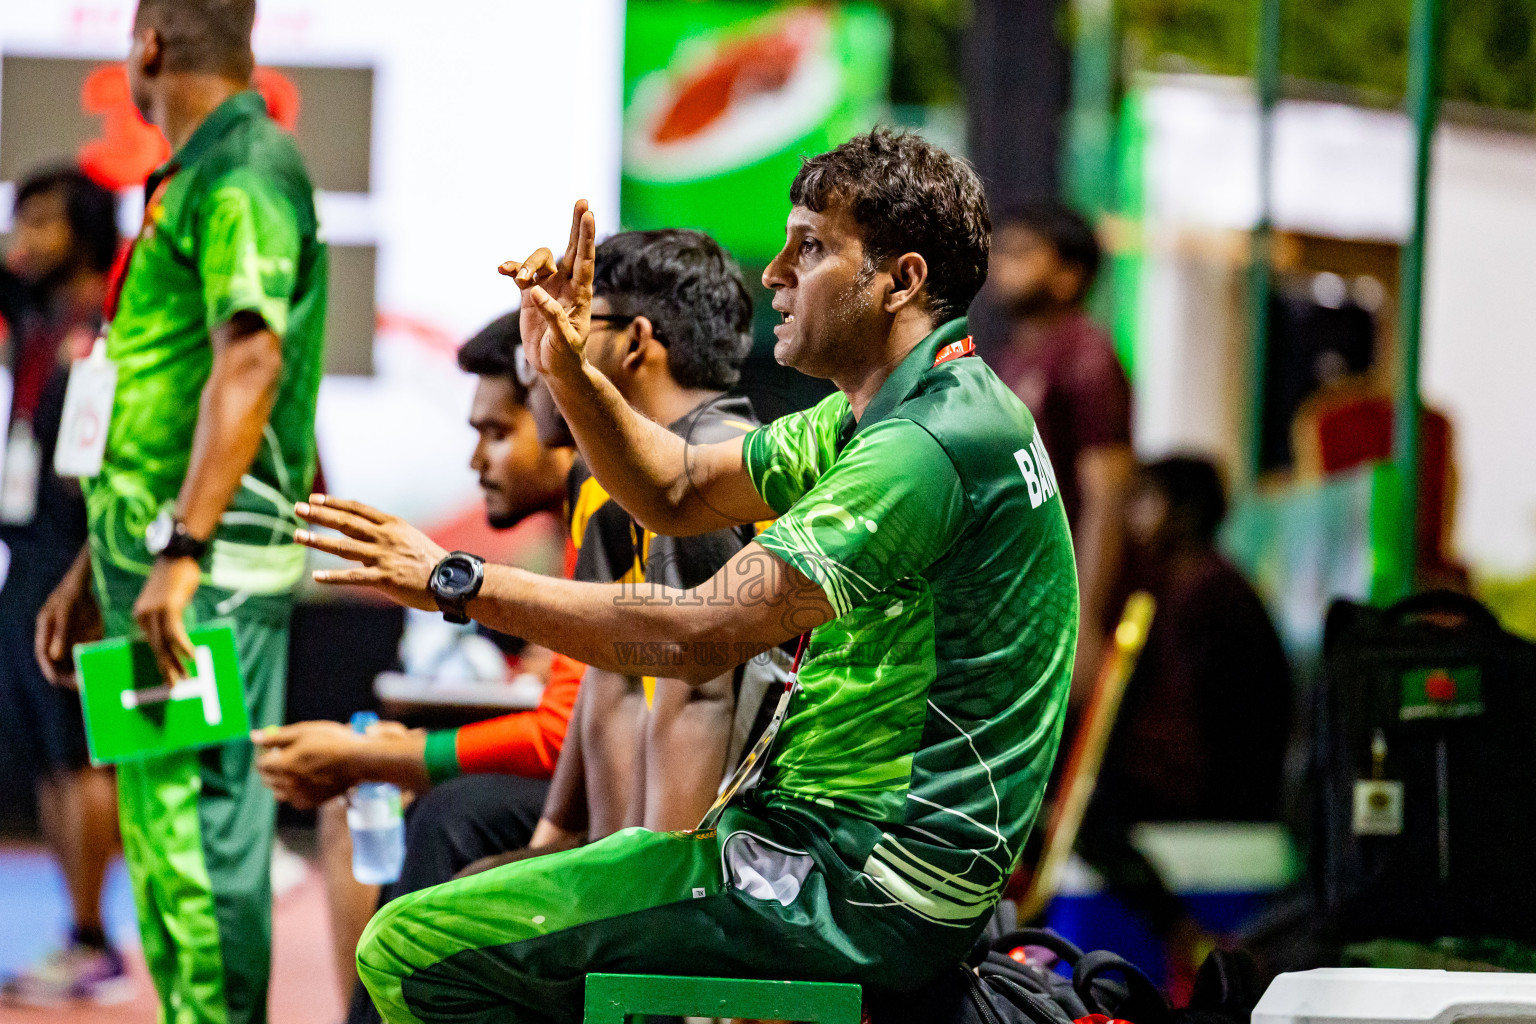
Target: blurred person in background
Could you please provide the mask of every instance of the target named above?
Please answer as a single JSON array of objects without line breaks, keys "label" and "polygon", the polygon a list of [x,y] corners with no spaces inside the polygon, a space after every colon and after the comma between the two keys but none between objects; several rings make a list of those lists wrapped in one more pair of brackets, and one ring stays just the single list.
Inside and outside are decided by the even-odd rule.
[{"label": "blurred person in background", "polygon": [[31,651],[38,611],[80,551],[86,537],[86,506],[77,486],[54,475],[53,461],[70,362],[87,354],[100,327],[102,306],[119,241],[114,194],[71,166],[36,173],[17,184],[12,234],[0,275],[0,365],[10,372],[10,417],[0,456],[0,563],[0,624],[0,723],[7,747],[35,777],[39,819],[44,839],[63,872],[70,903],[71,932],[66,946],[4,984],[0,998],[12,1005],[56,1005],[73,999],[109,1004],[132,996],[122,958],[107,940],[101,915],[101,891],[107,864],[117,842],[115,785],[111,771],[89,766],[80,701],[70,690],[49,685]]},{"label": "blurred person in background", "polygon": [[[340,984],[345,1000],[356,986],[355,948],[364,926],[381,903],[448,878],[478,857],[527,845],[542,810],[585,666],[562,655],[554,655],[539,707],[450,730],[426,731],[384,721],[362,736],[336,721],[303,722],[254,733],[260,774],[281,800],[302,808],[320,807],[321,866],[327,887]],[[547,440],[529,409],[528,374],[518,377],[518,313],[500,316],[465,343],[457,355],[460,368],[478,378],[469,418],[478,438],[469,465],[478,477],[490,525],[507,530],[540,511],[562,512],[574,450],[556,433]],[[345,818],[347,789],[361,781],[388,781],[418,796],[407,809],[406,857],[399,881],[382,888],[358,883],[352,876],[350,835]],[[372,1001],[352,999],[352,1018],[366,1020],[373,1015]]]},{"label": "blurred person in background", "polygon": [[[174,155],[147,179],[145,221],[127,263],[104,346],[118,378],[101,470],[85,482],[90,541],[41,611],[36,640],[39,662],[50,677],[70,679],[70,648],[95,637],[144,637],[167,684],[183,680],[193,653],[187,629],[216,619],[232,624],[251,723],[277,725],[283,711],[292,587],[304,573],[304,553],[292,543],[292,503],[308,495],[316,464],[314,415],[322,368],[327,259],[318,237],[313,187],[291,136],[270,120],[263,98],[251,89],[254,0],[139,0],[126,67],[131,98],[147,120],[163,132]],[[136,901],[144,953],[166,1019],[182,1023],[257,1024],[266,1020],[271,928],[270,876],[276,803],[255,775],[255,752],[243,737],[226,745],[128,760],[117,770],[120,828]]]},{"label": "blurred person in background", "polygon": [[1292,720],[1292,680],[1282,645],[1261,600],[1241,573],[1216,549],[1215,538],[1227,507],[1218,467],[1203,458],[1175,456],[1143,465],[1133,478],[1126,514],[1129,553],[1124,590],[1145,589],[1157,600],[1144,651],[1128,684],[1077,844],[1078,853],[1104,876],[1110,891],[1140,916],[1167,945],[1172,978],[1190,980],[1205,938],[1154,869],[1129,840],[1133,825],[1145,821],[1275,821],[1281,810],[1283,760]]},{"label": "blurred person in background", "polygon": [[1010,321],[1006,341],[991,346],[995,371],[1029,408],[1054,466],[1072,533],[1081,604],[1081,624],[1073,681],[1073,701],[1080,702],[1094,682],[1107,635],[1119,610],[1113,603],[1123,556],[1122,503],[1136,463],[1131,444],[1131,391],[1109,336],[1089,316],[1084,306],[1102,261],[1102,250],[1089,223],[1074,211],[1056,201],[1039,201],[1005,209],[995,233],[987,287]]}]

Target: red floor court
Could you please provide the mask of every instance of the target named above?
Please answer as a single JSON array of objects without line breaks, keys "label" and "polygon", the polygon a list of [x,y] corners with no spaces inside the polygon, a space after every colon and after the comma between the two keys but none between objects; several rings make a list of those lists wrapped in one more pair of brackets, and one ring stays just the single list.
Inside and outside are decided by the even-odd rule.
[{"label": "red floor court", "polygon": [[[344,1014],[333,972],[329,927],[322,884],[317,874],[312,873],[276,903],[274,915],[273,981],[270,999],[271,1024],[338,1024]],[[0,963],[0,973],[9,973],[42,942],[51,943],[63,917],[62,895],[53,869],[39,849],[9,844],[0,848],[0,949],[7,954]],[[135,947],[129,955],[140,989],[132,1003],[105,1008],[83,1007],[66,1010],[23,1010],[0,1007],[0,1024],[156,1024],[157,1007],[142,960]],[[131,935],[131,906],[124,906],[125,888],[120,884],[109,886],[108,925],[118,940]]]}]

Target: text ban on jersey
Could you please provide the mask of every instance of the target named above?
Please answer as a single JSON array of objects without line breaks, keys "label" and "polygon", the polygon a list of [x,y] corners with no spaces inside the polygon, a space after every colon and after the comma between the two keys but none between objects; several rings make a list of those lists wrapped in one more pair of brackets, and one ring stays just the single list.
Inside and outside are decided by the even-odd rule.
[{"label": "text ban on jersey", "polygon": [[1048,499],[1058,493],[1059,489],[1053,468],[1046,454],[1040,435],[1036,433],[1029,446],[1015,451],[1014,457],[1025,479],[1031,507],[1038,508]]}]

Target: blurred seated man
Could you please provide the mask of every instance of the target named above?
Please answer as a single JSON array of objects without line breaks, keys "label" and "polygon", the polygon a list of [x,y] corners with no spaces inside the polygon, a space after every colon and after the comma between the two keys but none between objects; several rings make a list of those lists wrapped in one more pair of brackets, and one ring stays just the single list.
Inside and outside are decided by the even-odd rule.
[{"label": "blurred seated man", "polygon": [[1283,760],[1292,718],[1291,678],[1283,649],[1265,608],[1248,582],[1216,549],[1214,540],[1227,506],[1217,467],[1202,458],[1170,457],[1142,466],[1134,479],[1126,513],[1130,555],[1126,588],[1148,590],[1158,602],[1145,648],[1128,685],[1093,797],[1078,837],[1077,852],[1103,874],[1110,889],[1169,943],[1171,965],[1184,968],[1201,936],[1180,903],[1128,839],[1136,822],[1173,820],[1274,821],[1280,813]]},{"label": "blurred seated man", "polygon": [[[322,861],[329,892],[340,976],[344,994],[356,984],[355,942],[380,901],[379,891],[352,879],[344,792],[364,780],[389,781],[418,794],[463,772],[464,776],[415,802],[408,814],[406,859],[400,880],[384,890],[385,899],[443,880],[480,855],[526,844],[540,814],[585,666],[555,654],[538,708],[451,730],[428,732],[385,722],[363,737],[338,722],[302,722],[255,734],[259,771],[281,800],[303,807],[321,806]],[[469,465],[478,475],[490,525],[506,530],[539,511],[560,512],[574,453],[567,443],[546,444],[529,409],[529,390],[517,375],[518,316],[512,312],[492,322],[465,344],[458,354],[459,367],[479,378],[469,418],[479,437]]]},{"label": "blurred seated man", "polygon": [[1076,212],[1056,201],[1039,201],[1007,209],[999,219],[987,287],[1011,319],[1009,334],[994,360],[997,374],[1029,407],[1054,466],[1072,534],[1080,590],[1081,622],[1073,685],[1074,705],[1093,684],[1108,633],[1118,609],[1114,605],[1123,553],[1122,504],[1136,462],[1131,446],[1131,391],[1109,335],[1089,317],[1085,305],[1103,257],[1091,225]]}]

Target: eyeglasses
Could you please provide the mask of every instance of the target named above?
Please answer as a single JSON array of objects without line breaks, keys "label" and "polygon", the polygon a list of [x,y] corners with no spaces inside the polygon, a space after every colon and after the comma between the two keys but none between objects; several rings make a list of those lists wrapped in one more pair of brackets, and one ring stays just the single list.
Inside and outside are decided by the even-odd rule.
[{"label": "eyeglasses", "polygon": [[[604,314],[593,314],[588,317],[592,321],[602,321],[612,329],[619,329],[637,319],[642,314],[620,314],[616,313]],[[668,347],[668,342],[655,329],[652,323],[652,336],[664,347]]]}]

